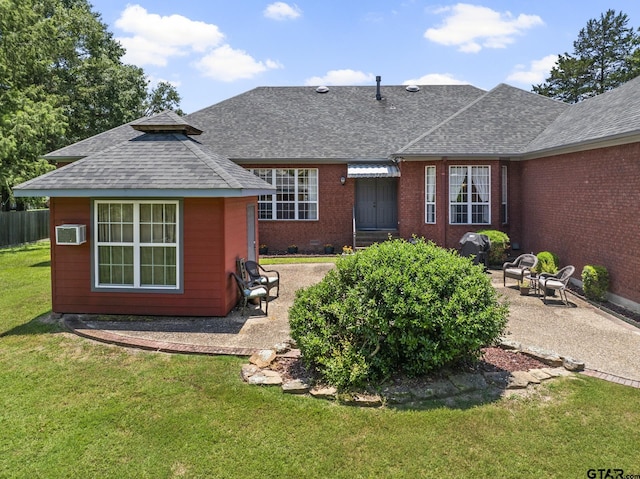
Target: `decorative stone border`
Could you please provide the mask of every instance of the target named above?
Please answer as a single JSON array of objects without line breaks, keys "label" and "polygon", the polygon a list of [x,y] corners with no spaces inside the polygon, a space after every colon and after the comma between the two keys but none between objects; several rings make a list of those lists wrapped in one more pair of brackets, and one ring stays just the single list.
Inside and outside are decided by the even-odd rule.
[{"label": "decorative stone border", "polygon": [[526,347],[514,341],[503,340],[500,346],[506,349],[519,351],[549,366],[544,368],[512,372],[503,371],[493,372],[449,374],[446,378],[427,383],[426,387],[416,387],[401,385],[386,386],[379,394],[339,394],[335,387],[313,386],[305,379],[284,380],[278,372],[269,368],[279,355],[283,357],[299,357],[299,350],[286,350],[286,345],[279,345],[274,349],[261,351],[249,357],[249,364],[242,365],[241,378],[249,384],[268,386],[280,386],[284,393],[306,395],[320,399],[336,400],[344,404],[365,407],[380,407],[386,404],[405,405],[430,400],[442,400],[446,403],[465,398],[484,399],[496,399],[509,391],[523,390],[555,377],[568,376],[584,369],[584,363],[573,358],[560,356],[554,352],[532,347]]}]

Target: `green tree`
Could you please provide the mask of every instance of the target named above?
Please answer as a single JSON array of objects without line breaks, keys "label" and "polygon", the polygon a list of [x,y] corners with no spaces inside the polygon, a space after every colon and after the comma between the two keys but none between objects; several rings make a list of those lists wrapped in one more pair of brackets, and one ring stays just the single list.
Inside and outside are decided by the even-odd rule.
[{"label": "green tree", "polygon": [[150,105],[160,104],[178,111],[180,98],[174,87],[147,92],[148,82],[142,69],[121,61],[125,51],[115,39],[87,0],[0,0],[0,188],[2,208],[6,209],[11,199],[11,186],[53,168],[40,158],[45,153],[78,141],[143,116]]},{"label": "green tree", "polygon": [[544,83],[532,86],[532,90],[537,93],[570,103],[575,103],[613,89],[640,74],[640,54],[638,50],[640,38],[635,30],[628,26],[628,17],[623,12],[616,14],[615,10],[610,9],[598,19],[590,19],[585,28],[580,30],[577,40],[573,42],[574,50],[573,54],[566,53],[558,56],[558,60]]},{"label": "green tree", "polygon": [[160,113],[166,110],[171,110],[182,116],[185,113],[179,108],[181,98],[176,88],[168,82],[160,81],[156,87],[151,89],[147,98],[145,105],[145,115],[150,116],[154,114]]}]

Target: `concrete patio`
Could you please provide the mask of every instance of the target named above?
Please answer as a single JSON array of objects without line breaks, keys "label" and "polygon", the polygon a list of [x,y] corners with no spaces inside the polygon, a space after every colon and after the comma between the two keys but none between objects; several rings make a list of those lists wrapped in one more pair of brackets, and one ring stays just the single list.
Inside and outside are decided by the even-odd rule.
[{"label": "concrete patio", "polygon": [[[296,290],[319,281],[334,264],[328,263],[274,265],[281,274],[280,296],[270,301],[268,318],[254,305],[244,317],[237,308],[225,318],[137,318],[113,321],[100,320],[90,315],[65,315],[63,319],[66,325],[77,334],[101,341],[159,351],[207,354],[229,354],[248,355],[260,349],[268,349],[289,339],[288,310],[293,301]],[[605,378],[617,378],[616,382],[634,384],[640,381],[640,363],[637,358],[640,351],[640,329],[605,312],[569,293],[569,306],[565,306],[557,297],[548,299],[546,305],[537,295],[521,296],[515,281],[507,281],[507,287],[502,286],[502,271],[490,271],[492,283],[500,295],[510,303],[510,313],[506,339],[531,347],[547,350],[583,361],[592,375]]]}]

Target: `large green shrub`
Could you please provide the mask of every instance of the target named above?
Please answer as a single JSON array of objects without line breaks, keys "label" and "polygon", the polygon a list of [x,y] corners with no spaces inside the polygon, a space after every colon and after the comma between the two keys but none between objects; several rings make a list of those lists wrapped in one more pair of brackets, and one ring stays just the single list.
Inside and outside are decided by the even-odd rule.
[{"label": "large green shrub", "polygon": [[479,354],[479,349],[494,342],[503,332],[507,319],[507,306],[498,303],[497,295],[481,265],[473,265],[471,260],[420,239],[413,244],[402,240],[387,241],[342,258],[320,283],[298,291],[289,313],[291,333],[302,353],[303,359],[320,373],[325,381],[341,389],[364,386],[398,372],[413,376],[422,374]]},{"label": "large green shrub", "polygon": [[476,233],[488,236],[491,242],[491,248],[489,254],[489,264],[495,266],[502,266],[507,258],[507,253],[510,243],[510,237],[505,233],[498,230],[481,230]]},{"label": "large green shrub", "polygon": [[589,265],[585,265],[582,271],[583,290],[587,298],[596,301],[603,301],[606,299],[606,295],[609,285],[609,275],[607,269],[603,266]]},{"label": "large green shrub", "polygon": [[559,260],[557,255],[548,251],[544,251],[537,254],[538,262],[534,271],[538,273],[549,273],[554,274],[558,271],[559,267]]}]

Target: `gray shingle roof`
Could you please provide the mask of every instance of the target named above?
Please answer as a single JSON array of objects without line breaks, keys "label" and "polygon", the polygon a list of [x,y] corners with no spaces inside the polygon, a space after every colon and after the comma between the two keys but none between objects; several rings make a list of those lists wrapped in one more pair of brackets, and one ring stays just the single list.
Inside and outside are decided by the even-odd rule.
[{"label": "gray shingle roof", "polygon": [[[381,88],[383,100],[376,101],[376,86],[331,86],[328,93],[317,93],[314,87],[259,87],[184,117],[187,122],[203,131],[199,140],[224,156],[235,160],[250,159],[330,159],[385,158],[421,134],[449,117],[486,92],[470,85],[438,85],[422,86],[419,92],[408,92],[404,86],[383,86]],[[47,158],[81,157],[100,151],[114,143],[141,135],[128,124],[48,154]]]},{"label": "gray shingle roof", "polygon": [[560,114],[567,109],[569,105],[501,83],[496,87],[421,136],[398,152],[399,155],[441,156],[511,156],[521,154],[529,143],[538,135]]},{"label": "gray shingle roof", "polygon": [[[269,193],[274,188],[240,166],[214,152],[209,148],[183,134],[171,133],[149,133],[120,143],[112,147],[17,186],[15,191],[19,196],[21,191],[42,193],[42,196],[94,196],[103,194],[111,196],[126,193],[133,197],[132,190],[138,190],[135,196],[147,196],[160,193],[164,196],[242,196]],[[86,194],[91,189],[91,195]]]},{"label": "gray shingle roof", "polygon": [[483,94],[484,91],[469,85],[438,85],[424,86],[417,92],[408,92],[404,86],[381,86],[383,100],[375,100],[376,86],[332,86],[327,93],[317,93],[314,87],[260,87],[189,115],[186,119],[203,131],[202,140],[231,159],[323,159],[386,158],[393,152]]},{"label": "gray shingle roof", "polygon": [[[170,112],[167,118],[175,123],[187,123],[203,131],[198,140],[220,154],[239,163],[255,160],[280,160],[293,162],[303,160],[347,161],[386,158],[394,154],[448,156],[517,156],[629,134],[640,130],[640,77],[610,92],[574,105],[568,105],[503,84],[487,92],[469,85],[423,85],[418,92],[408,92],[404,86],[381,86],[383,101],[375,100],[376,86],[332,86],[327,93],[317,93],[314,87],[259,87],[181,118]],[[140,119],[48,154],[50,159],[75,159],[100,152],[113,145],[144,134],[131,127],[160,120]]]},{"label": "gray shingle roof", "polygon": [[608,92],[572,105],[527,146],[528,153],[539,152],[555,148],[571,146],[628,135],[640,133],[640,76]]}]

